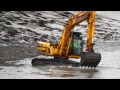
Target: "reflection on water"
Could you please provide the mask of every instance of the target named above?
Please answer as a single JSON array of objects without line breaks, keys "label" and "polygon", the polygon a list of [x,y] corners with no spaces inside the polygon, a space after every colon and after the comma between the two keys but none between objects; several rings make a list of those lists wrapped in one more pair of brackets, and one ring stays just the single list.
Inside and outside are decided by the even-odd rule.
[{"label": "reflection on water", "polygon": [[82,73],[87,77],[85,78],[90,78],[90,79],[95,77],[95,76],[99,71],[95,69],[84,69],[80,70],[80,73]]},{"label": "reflection on water", "polygon": [[42,69],[43,72],[42,73],[36,73],[40,75],[45,75],[51,78],[55,77],[58,78],[64,78],[68,79],[66,78],[71,79],[69,78],[73,79],[72,78],[78,79],[89,78],[94,78],[94,77],[99,71],[96,69],[84,69],[79,67],[65,66],[44,66],[40,67],[33,67],[39,70],[39,72],[41,72]]}]

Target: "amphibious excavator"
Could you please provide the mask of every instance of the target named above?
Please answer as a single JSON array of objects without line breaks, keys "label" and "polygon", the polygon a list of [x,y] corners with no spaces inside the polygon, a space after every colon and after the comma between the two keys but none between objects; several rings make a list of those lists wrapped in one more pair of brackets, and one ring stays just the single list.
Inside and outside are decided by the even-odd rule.
[{"label": "amphibious excavator", "polygon": [[[96,11],[80,11],[74,15],[69,19],[64,27],[60,41],[57,43],[48,42],[44,42],[38,41],[37,44],[37,50],[40,55],[51,56],[53,56],[53,58],[48,58],[50,59],[44,58],[34,58],[31,63],[32,63],[33,66],[42,65],[69,65],[85,67],[92,68],[96,68],[99,63],[100,63],[101,59],[101,54],[97,52],[97,53],[95,52],[93,48],[95,44],[93,42],[94,33],[95,29],[95,21]],[[81,36],[81,33],[79,32],[73,31],[74,27],[80,23],[81,23],[86,20],[88,24],[87,37],[87,41],[86,48],[84,51],[83,48],[84,44],[85,44]],[[78,62],[74,62],[76,61],[68,60],[71,58],[75,58],[81,61]]]}]

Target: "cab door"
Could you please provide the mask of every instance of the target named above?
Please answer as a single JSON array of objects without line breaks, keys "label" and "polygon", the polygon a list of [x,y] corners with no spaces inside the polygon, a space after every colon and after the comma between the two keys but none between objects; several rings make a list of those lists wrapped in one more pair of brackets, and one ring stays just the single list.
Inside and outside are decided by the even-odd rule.
[{"label": "cab door", "polygon": [[69,55],[80,56],[82,51],[83,51],[83,41],[81,37],[77,35],[74,35],[73,33],[73,39],[71,43],[70,48]]}]

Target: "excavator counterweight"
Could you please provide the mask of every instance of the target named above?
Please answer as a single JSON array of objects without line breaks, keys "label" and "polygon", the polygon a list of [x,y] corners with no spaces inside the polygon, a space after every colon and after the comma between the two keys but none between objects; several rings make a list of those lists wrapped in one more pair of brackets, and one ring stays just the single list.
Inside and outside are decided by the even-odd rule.
[{"label": "excavator counterweight", "polygon": [[[66,65],[90,67],[92,68],[93,66],[95,69],[100,62],[101,60],[101,54],[99,53],[95,53],[94,49],[92,48],[94,47],[93,40],[92,40],[94,36],[95,26],[95,11],[81,11],[79,12],[69,19],[65,26],[59,43],[54,43],[48,42],[50,43],[37,41],[37,47],[38,53],[41,55],[52,56],[55,58],[51,59],[41,58],[37,58],[33,59],[31,63],[32,63],[33,66],[42,65]],[[83,51],[84,41],[82,37],[80,32],[75,32],[73,31],[74,27],[85,20],[87,20],[88,24],[87,39],[86,51]],[[80,58],[80,62],[71,61],[70,58],[76,58],[76,59]]]}]

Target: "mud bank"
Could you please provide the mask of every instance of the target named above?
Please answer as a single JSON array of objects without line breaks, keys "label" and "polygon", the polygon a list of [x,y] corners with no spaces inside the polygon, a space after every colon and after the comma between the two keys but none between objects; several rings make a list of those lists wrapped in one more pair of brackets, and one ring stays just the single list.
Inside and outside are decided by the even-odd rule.
[{"label": "mud bank", "polygon": [[36,50],[36,46],[34,45],[13,45],[9,46],[0,46],[0,65],[5,65],[5,62],[8,61],[14,61],[21,60],[21,59],[34,57],[38,55]]}]

